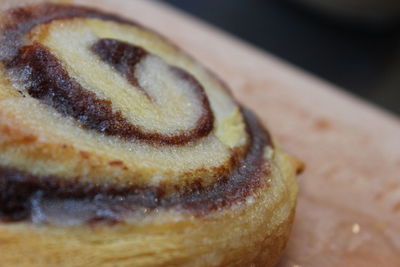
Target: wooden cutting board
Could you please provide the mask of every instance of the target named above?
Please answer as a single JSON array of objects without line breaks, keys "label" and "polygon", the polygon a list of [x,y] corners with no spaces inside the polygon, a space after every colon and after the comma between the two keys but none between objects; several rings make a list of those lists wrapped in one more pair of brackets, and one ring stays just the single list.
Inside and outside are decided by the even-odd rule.
[{"label": "wooden cutting board", "polygon": [[400,123],[399,119],[346,93],[342,90],[297,69],[268,54],[238,40],[191,17],[158,2],[141,0],[73,0],[73,2],[95,6],[133,19],[158,31],[172,40],[220,76],[231,88],[238,99],[257,113],[280,140],[288,151],[302,159],[307,165],[305,173],[299,177],[300,189],[296,219],[291,239],[286,253],[279,266],[400,266]]}]

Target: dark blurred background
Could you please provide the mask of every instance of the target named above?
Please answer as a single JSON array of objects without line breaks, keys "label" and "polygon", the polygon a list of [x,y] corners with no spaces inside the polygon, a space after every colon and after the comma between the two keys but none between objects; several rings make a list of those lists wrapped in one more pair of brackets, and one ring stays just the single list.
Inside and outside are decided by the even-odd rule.
[{"label": "dark blurred background", "polygon": [[163,0],[168,3],[239,37],[263,49],[350,91],[399,115],[400,111],[400,0],[288,0],[284,1],[272,0],[203,0],[199,1],[181,0]]}]

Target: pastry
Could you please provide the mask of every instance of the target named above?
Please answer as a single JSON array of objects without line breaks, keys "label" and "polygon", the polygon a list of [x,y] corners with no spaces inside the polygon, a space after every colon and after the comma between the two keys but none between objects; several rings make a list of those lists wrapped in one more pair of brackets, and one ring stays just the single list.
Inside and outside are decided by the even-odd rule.
[{"label": "pastry", "polygon": [[0,238],[1,266],[270,266],[277,262],[287,242],[294,215],[297,190],[295,175],[299,165],[292,157],[284,153],[253,113],[236,102],[223,82],[167,39],[133,21],[86,7],[39,1],[3,1],[1,5],[0,72]]}]

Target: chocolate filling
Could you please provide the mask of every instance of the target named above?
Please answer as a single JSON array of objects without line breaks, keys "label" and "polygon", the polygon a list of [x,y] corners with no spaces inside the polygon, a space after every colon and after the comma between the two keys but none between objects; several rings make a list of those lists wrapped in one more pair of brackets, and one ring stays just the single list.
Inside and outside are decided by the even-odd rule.
[{"label": "chocolate filling", "polygon": [[145,56],[149,54],[146,50],[138,46],[117,40],[113,39],[101,39],[92,45],[91,50],[96,54],[105,62],[112,66],[120,73],[133,85],[137,87],[140,86],[136,78],[135,73],[136,66]]}]

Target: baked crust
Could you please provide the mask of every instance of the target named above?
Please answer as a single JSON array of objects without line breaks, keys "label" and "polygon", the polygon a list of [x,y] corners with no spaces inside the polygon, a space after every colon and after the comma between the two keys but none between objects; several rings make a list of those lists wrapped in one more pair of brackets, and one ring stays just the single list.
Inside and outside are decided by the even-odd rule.
[{"label": "baked crust", "polygon": [[34,1],[3,3],[0,73],[0,248],[3,266],[270,266],[276,263],[286,246],[294,216],[297,192],[296,173],[302,165],[283,151],[250,111],[243,108],[232,99],[227,87],[185,53],[163,37],[134,22],[88,8]]}]

